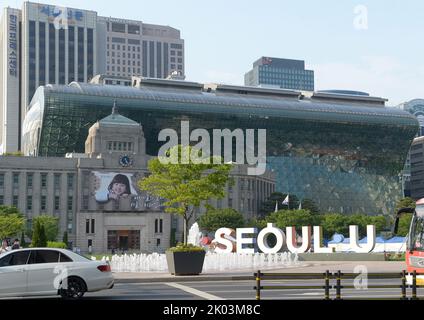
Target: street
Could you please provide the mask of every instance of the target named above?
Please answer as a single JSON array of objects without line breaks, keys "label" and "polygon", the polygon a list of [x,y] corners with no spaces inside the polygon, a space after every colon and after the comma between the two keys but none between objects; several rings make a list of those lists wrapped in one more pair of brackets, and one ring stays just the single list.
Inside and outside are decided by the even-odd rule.
[{"label": "street", "polygon": [[[83,300],[142,300],[255,300],[255,281],[251,280],[243,280],[241,281],[208,281],[174,282],[138,283],[116,283],[114,289],[91,293],[86,293]],[[319,300],[324,298],[324,289],[297,289],[283,290],[272,289],[261,291],[261,300],[268,300],[272,299],[279,300]],[[363,290],[351,289],[342,289],[342,299],[373,299],[377,298],[388,299],[399,299],[401,296],[401,288],[372,288]],[[262,284],[271,285],[304,285],[319,286],[323,285],[323,281],[311,280],[283,280],[275,281],[266,281]],[[386,284],[400,285],[400,280],[370,280],[368,285]],[[420,288],[416,291],[419,298],[424,296],[424,289]],[[330,294],[331,298],[335,299],[335,289],[331,289]],[[411,297],[411,289],[407,289],[407,297]],[[61,299],[58,297],[49,297],[46,299]],[[348,285],[353,283],[346,281],[342,284]],[[47,297],[35,297],[38,299]],[[334,281],[329,284],[335,285]]]}]

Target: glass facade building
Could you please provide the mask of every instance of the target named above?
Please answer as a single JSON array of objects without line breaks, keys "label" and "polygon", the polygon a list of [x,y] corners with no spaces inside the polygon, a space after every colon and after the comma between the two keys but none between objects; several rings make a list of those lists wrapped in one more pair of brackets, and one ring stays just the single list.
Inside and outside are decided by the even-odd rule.
[{"label": "glass facade building", "polygon": [[274,86],[286,89],[312,91],[314,90],[314,70],[305,70],[304,61],[298,60],[285,59],[265,57],[262,57],[254,62],[252,70],[245,74],[245,85],[250,86],[259,86],[263,85]]},{"label": "glass facade building", "polygon": [[324,98],[318,94],[309,97],[283,90],[271,90],[242,87],[220,86],[209,88],[200,84],[189,83],[172,85],[171,81],[161,80],[151,81],[162,85],[151,84],[144,81],[139,88],[131,87],[73,83],[67,86],[59,85],[48,85],[37,89],[23,126],[23,145],[25,155],[42,156],[62,156],[69,152],[84,152],[84,145],[90,125],[110,114],[112,104],[117,98],[120,114],[142,124],[146,140],[147,154],[156,155],[162,143],[157,141],[160,130],[170,127],[180,133],[181,120],[190,120],[190,131],[197,128],[214,129],[267,129],[267,164],[276,174],[276,190],[293,194],[302,199],[313,199],[322,210],[345,213],[390,214],[394,204],[402,195],[399,174],[403,167],[412,140],[418,129],[418,123],[415,117],[406,112],[393,108],[386,108],[377,98],[369,97],[358,98],[338,97],[331,99],[331,93]]}]

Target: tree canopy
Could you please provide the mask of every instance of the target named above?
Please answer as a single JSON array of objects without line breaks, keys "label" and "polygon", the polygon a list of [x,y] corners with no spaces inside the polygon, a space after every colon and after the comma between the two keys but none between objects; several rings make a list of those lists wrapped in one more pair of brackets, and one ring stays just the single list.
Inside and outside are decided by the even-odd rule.
[{"label": "tree canopy", "polygon": [[191,157],[186,161],[182,161],[185,154],[195,155],[202,157],[200,151],[188,146],[182,146],[178,145],[168,150],[165,157],[158,157],[149,161],[148,168],[151,174],[139,182],[140,189],[145,190],[154,195],[162,198],[166,207],[165,211],[182,216],[184,220],[184,244],[187,244],[187,236],[188,222],[192,217],[194,210],[199,207],[206,201],[214,198],[218,199],[224,197],[227,183],[231,183],[229,174],[233,165],[227,164],[221,164],[221,160],[213,162],[215,157],[208,157],[208,162],[200,163],[193,161]]},{"label": "tree canopy", "polygon": [[230,208],[222,209],[217,209],[213,208],[215,209],[210,209],[204,214],[199,218],[199,227],[204,230],[210,232],[214,232],[221,227],[225,227],[234,229],[244,227],[245,223],[243,215],[234,209]]},{"label": "tree canopy", "polygon": [[16,207],[0,206],[0,239],[3,239],[11,237],[17,236],[23,231],[25,223],[25,219]]}]

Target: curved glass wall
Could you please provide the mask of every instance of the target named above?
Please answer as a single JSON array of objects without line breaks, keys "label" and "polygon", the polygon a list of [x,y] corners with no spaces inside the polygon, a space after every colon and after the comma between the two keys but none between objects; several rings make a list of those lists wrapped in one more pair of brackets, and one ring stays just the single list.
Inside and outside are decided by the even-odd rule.
[{"label": "curved glass wall", "polygon": [[83,152],[90,125],[110,114],[114,99],[118,99],[119,113],[142,124],[146,140],[147,154],[156,155],[161,144],[157,140],[159,131],[165,128],[171,128],[179,132],[181,120],[190,120],[190,130],[198,128],[213,129],[267,129],[267,157],[269,168],[275,170],[277,178],[276,186],[278,191],[296,194],[300,199],[309,198],[317,202],[322,210],[347,213],[361,212],[371,214],[384,213],[389,214],[395,202],[402,195],[398,174],[402,170],[409,147],[418,129],[417,120],[411,115],[398,109],[355,105],[307,101],[290,98],[256,97],[233,94],[224,94],[185,90],[138,88],[73,83],[69,86],[52,86],[40,87],[32,102],[24,126],[24,153],[42,156],[61,156],[68,152]]}]

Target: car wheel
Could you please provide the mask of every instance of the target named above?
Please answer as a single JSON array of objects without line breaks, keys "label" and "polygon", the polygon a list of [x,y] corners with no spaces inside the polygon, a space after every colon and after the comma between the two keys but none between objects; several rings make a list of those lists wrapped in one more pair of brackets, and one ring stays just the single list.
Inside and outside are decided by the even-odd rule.
[{"label": "car wheel", "polygon": [[86,291],[86,287],[85,283],[82,279],[74,277],[67,279],[67,289],[61,289],[60,291],[60,295],[65,299],[78,299],[82,298]]}]

